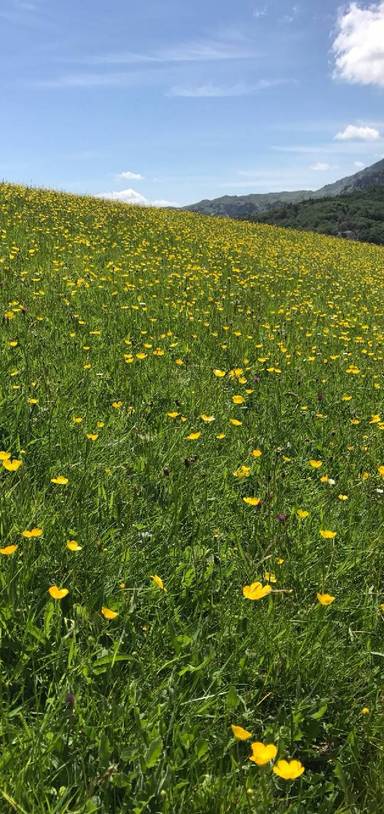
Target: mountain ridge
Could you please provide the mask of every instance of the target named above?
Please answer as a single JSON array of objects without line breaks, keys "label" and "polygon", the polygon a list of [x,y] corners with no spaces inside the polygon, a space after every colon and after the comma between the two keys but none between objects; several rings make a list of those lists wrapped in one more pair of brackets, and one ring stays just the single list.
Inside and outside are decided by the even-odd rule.
[{"label": "mountain ridge", "polygon": [[384,159],[382,159],[352,175],[340,179],[335,182],[324,186],[317,190],[308,190],[286,191],[267,193],[253,193],[245,195],[226,195],[213,199],[204,199],[194,204],[186,205],[183,209],[201,214],[242,219],[251,218],[278,206],[291,203],[298,203],[302,201],[321,198],[331,197],[356,191],[363,191],[373,187],[384,187]]}]

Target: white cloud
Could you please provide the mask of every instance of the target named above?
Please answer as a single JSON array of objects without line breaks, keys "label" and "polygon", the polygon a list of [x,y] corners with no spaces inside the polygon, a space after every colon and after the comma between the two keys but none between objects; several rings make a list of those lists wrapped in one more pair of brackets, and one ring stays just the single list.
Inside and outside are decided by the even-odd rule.
[{"label": "white cloud", "polygon": [[100,193],[95,197],[136,205],[143,206],[159,207],[159,208],[168,206],[177,207],[177,203],[165,200],[149,200],[140,193],[132,188],[129,188],[124,190]]},{"label": "white cloud", "polygon": [[311,165],[310,164],[310,169],[314,171],[321,171],[319,172],[326,171],[330,169],[331,169],[331,165],[325,162],[317,162]]},{"label": "white cloud", "polygon": [[367,126],[363,126],[347,125],[344,130],[337,133],[334,139],[341,141],[355,140],[362,141],[375,141],[380,139],[380,133],[378,129]]},{"label": "white cloud", "polygon": [[98,194],[96,197],[100,197],[117,201],[122,201],[126,203],[130,203],[140,205],[147,205],[147,200],[142,194],[131,188],[122,190],[103,193]]},{"label": "white cloud", "polygon": [[354,167],[361,169],[365,167],[365,166],[364,162],[360,161],[355,161],[354,163]]},{"label": "white cloud", "polygon": [[144,177],[139,173],[131,171],[124,171],[120,173],[119,173],[117,177],[122,180],[144,180]]},{"label": "white cloud", "polygon": [[332,46],[335,57],[335,75],[347,81],[366,85],[370,84],[384,86],[384,2],[382,1],[362,7],[355,2],[351,3],[346,11],[338,19],[338,32]]}]

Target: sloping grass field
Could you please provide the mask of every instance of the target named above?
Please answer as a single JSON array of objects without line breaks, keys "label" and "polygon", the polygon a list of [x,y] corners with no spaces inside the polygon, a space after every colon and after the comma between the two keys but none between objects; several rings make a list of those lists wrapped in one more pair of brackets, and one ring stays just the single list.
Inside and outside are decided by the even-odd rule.
[{"label": "sloping grass field", "polygon": [[23,814],[132,814],[361,813],[382,812],[384,789],[384,414],[383,403],[384,249],[275,228],[134,207],[6,185],[0,185],[1,372],[0,455],[1,714],[0,812]]}]

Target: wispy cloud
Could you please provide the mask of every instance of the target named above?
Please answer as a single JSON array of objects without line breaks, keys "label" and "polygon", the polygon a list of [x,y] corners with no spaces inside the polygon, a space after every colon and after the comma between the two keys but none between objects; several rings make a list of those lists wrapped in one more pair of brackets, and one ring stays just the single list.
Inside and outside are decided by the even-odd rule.
[{"label": "wispy cloud", "polygon": [[169,96],[191,98],[216,98],[233,97],[249,95],[253,92],[253,88],[243,83],[225,86],[219,86],[212,83],[208,83],[206,84],[189,87],[180,87],[176,86],[171,88],[167,94]]},{"label": "wispy cloud", "polygon": [[239,178],[222,182],[218,185],[224,189],[249,189],[256,193],[260,193],[287,190],[307,189],[311,187],[312,182],[311,177],[312,173],[306,171],[301,168],[293,167],[289,169],[271,168],[239,170],[237,174]]},{"label": "wispy cloud", "polygon": [[[260,55],[248,38],[239,34],[230,38],[216,38],[177,44],[156,51],[138,53],[133,51],[87,56],[71,62],[77,65],[76,69],[62,74],[37,81],[36,86],[48,88],[64,88],[121,87],[151,79],[158,84],[161,80],[160,67],[163,74],[180,65],[214,63],[253,60]],[[204,83],[198,88],[193,89],[173,87],[168,95],[198,96],[243,95],[249,92],[241,83],[229,93],[211,83]]]},{"label": "wispy cloud", "polygon": [[253,44],[245,37],[240,36],[231,39],[211,38],[177,44],[146,53],[141,53],[129,51],[89,56],[82,58],[81,62],[90,65],[110,65],[174,63],[203,62],[252,59],[256,57],[257,53]]},{"label": "wispy cloud", "polygon": [[12,25],[33,28],[41,24],[42,18],[39,12],[41,11],[40,6],[41,0],[3,0],[0,9],[0,19]]},{"label": "wispy cloud", "polygon": [[288,24],[292,24],[296,19],[300,11],[300,7],[297,5],[293,5],[288,13],[284,14],[280,19],[281,22]]},{"label": "wispy cloud", "polygon": [[135,71],[129,72],[120,72],[102,73],[94,72],[82,72],[70,73],[44,79],[33,80],[30,84],[37,88],[48,89],[82,88],[89,89],[95,88],[124,87],[133,86],[147,82],[156,77],[156,74]]},{"label": "wispy cloud", "polygon": [[[170,76],[168,71],[162,75],[157,69],[146,68],[144,71],[140,69],[115,72],[96,71],[86,72],[81,71],[64,74],[58,76],[35,80],[31,83],[34,87],[52,89],[69,88],[78,89],[133,87],[138,85],[153,84],[161,85],[169,82]],[[207,97],[211,98],[247,96],[260,91],[274,88],[282,85],[297,84],[297,79],[275,78],[277,79],[261,79],[251,83],[240,81],[236,83],[220,84],[211,81],[193,85],[172,85],[164,94],[171,97],[179,97],[200,98]]]},{"label": "wispy cloud", "polygon": [[294,82],[296,80],[278,79],[262,79],[252,84],[243,83],[239,83],[227,85],[216,85],[213,83],[208,83],[196,86],[184,87],[175,86],[170,89],[167,94],[169,96],[191,98],[214,98],[237,97],[251,95],[259,91]]},{"label": "wispy cloud", "polygon": [[381,157],[377,152],[378,148],[384,147],[384,139],[380,138],[379,140],[370,141],[334,140],[333,142],[309,145],[272,145],[270,149],[273,151],[283,153],[291,153],[299,155],[327,156],[336,155],[340,156],[354,154],[363,154],[368,156],[373,159]]},{"label": "wispy cloud", "polygon": [[253,9],[252,15],[255,19],[259,19],[264,17],[267,16],[268,11],[268,7],[266,5],[264,6],[260,6]]}]

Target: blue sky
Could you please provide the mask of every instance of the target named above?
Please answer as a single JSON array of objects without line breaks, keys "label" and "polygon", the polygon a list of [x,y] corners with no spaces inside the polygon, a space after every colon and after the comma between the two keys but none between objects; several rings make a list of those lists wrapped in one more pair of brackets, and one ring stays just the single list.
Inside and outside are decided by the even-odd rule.
[{"label": "blue sky", "polygon": [[190,203],[205,197],[286,189],[315,188],[349,174],[384,157],[384,2],[339,5],[332,0],[237,0],[80,0],[0,0],[0,82],[1,90],[0,179],[93,194],[105,194],[128,201]]}]

